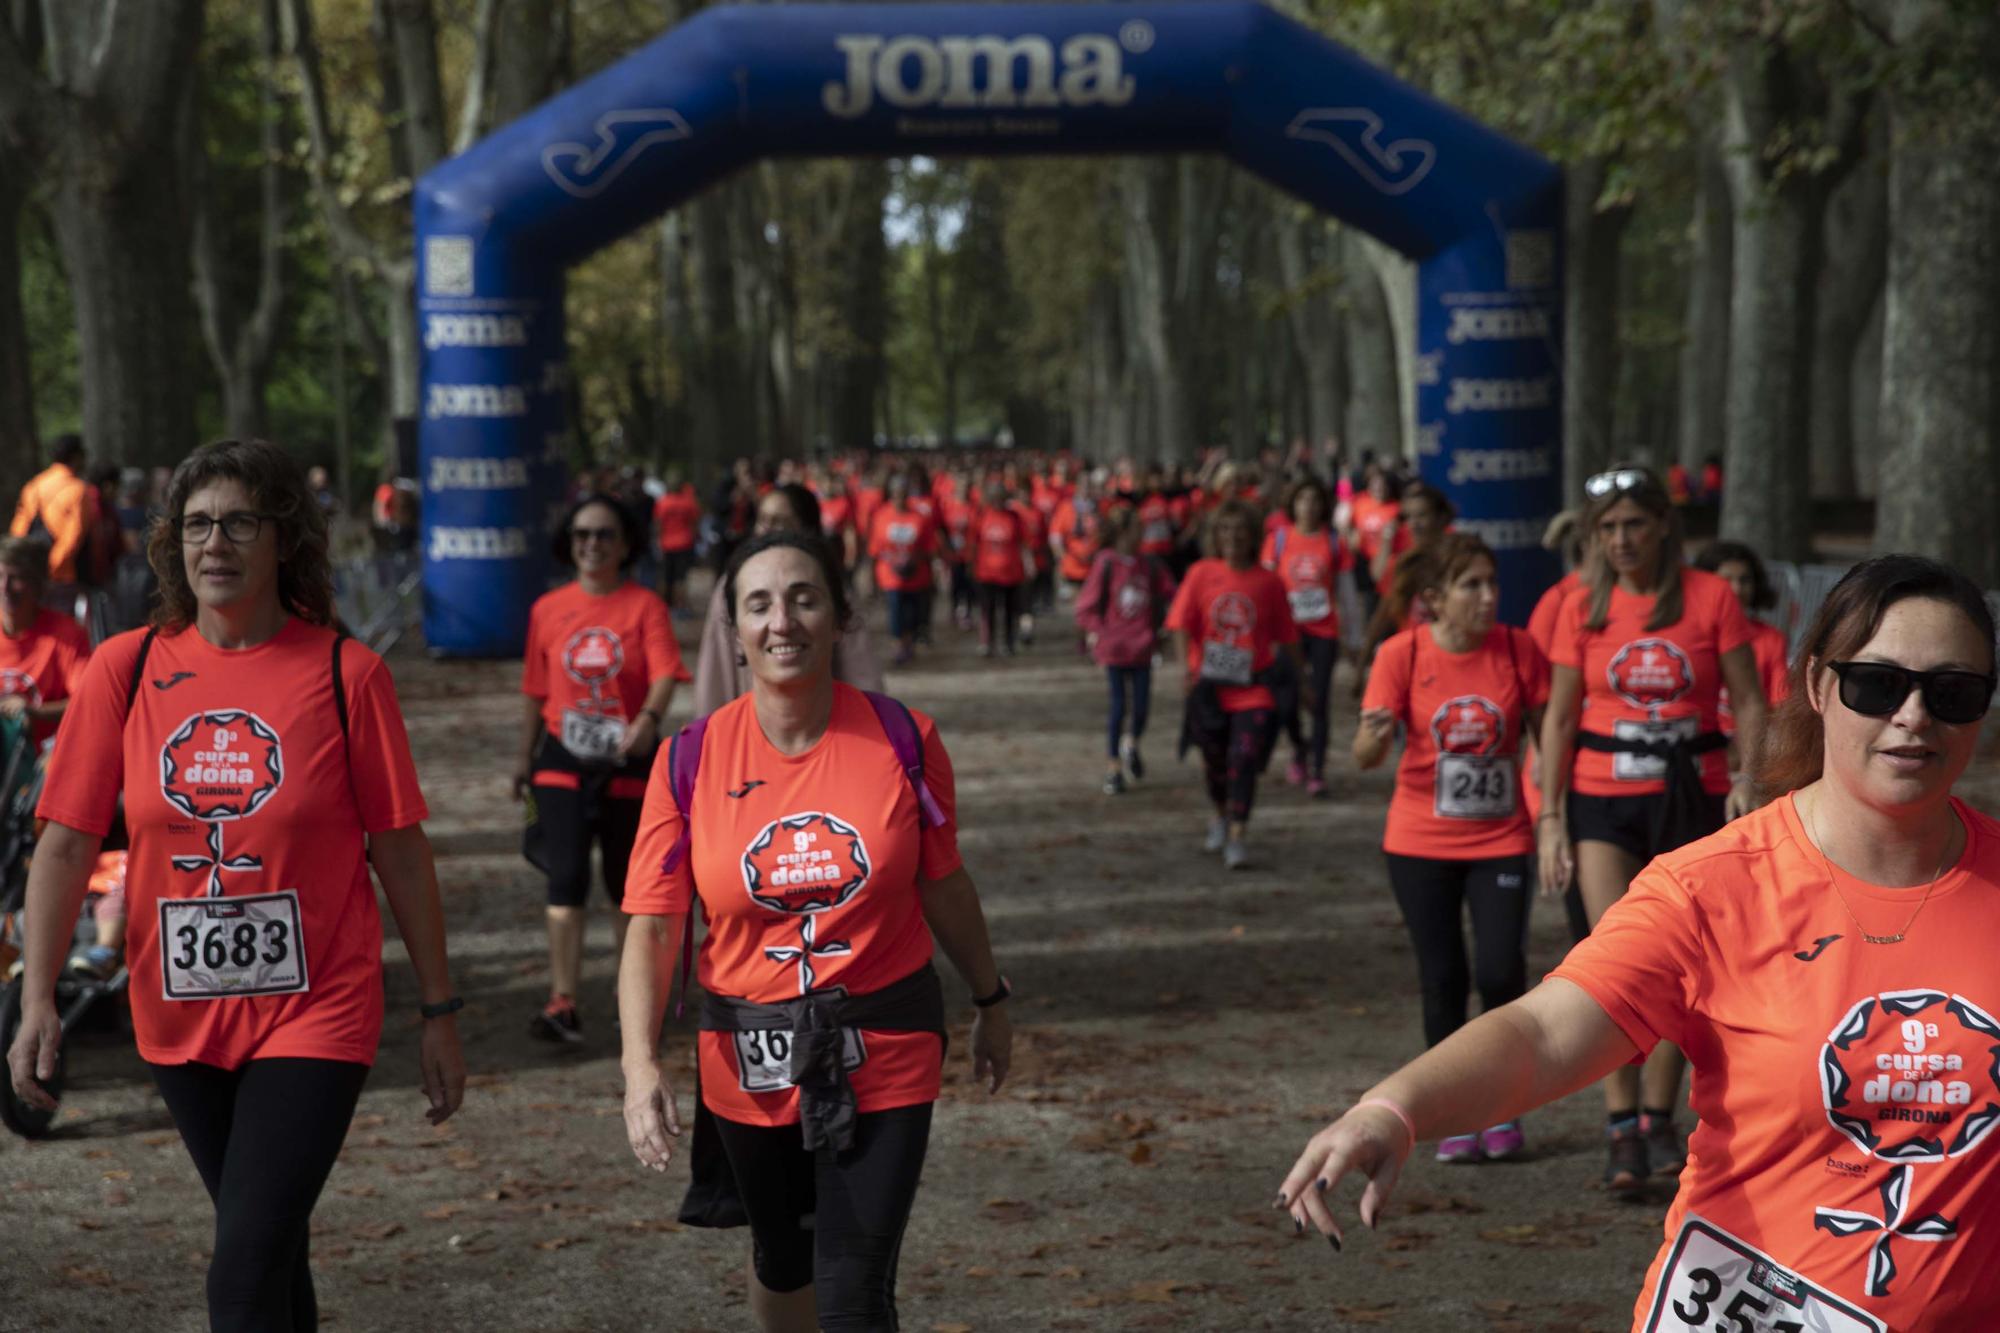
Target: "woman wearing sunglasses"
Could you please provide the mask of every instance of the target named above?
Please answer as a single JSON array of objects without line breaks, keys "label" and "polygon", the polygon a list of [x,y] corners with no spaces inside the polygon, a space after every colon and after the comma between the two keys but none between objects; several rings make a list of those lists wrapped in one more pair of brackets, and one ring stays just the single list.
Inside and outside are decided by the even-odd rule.
[{"label": "woman wearing sunglasses", "polygon": [[1329,1191],[1348,1172],[1368,1177],[1360,1214],[1374,1224],[1415,1141],[1491,1123],[1567,1094],[1669,1040],[1690,1052],[1698,1123],[1665,1234],[1635,1306],[1633,1329],[1973,1330],[2000,1327],[2000,1219],[1985,1218],[2000,1199],[1999,979],[1991,949],[2000,932],[2000,825],[1953,798],[1994,693],[1994,621],[1980,590],[1958,572],[1919,557],[1885,556],[1855,567],[1830,595],[1803,641],[1757,777],[1780,798],[1704,840],[1659,858],[1544,984],[1516,1003],[1479,1019],[1381,1084],[1312,1140],[1284,1183],[1279,1204],[1339,1242]]},{"label": "woman wearing sunglasses", "polygon": [[[626,577],[643,548],[644,529],[636,514],[610,496],[593,493],[580,498],[554,533],[555,560],[578,571],[575,581],[540,597],[530,611],[522,684],[525,707],[521,748],[512,779],[516,799],[531,799],[526,854],[548,877],[546,924],[550,963],[550,999],[531,1021],[530,1032],[541,1040],[576,1045],[583,1039],[576,1006],[594,841],[601,847],[605,887],[615,907],[620,901],[651,759],[676,682],[689,679],[672,632],[668,607],[656,593]],[[627,918],[621,912],[613,915],[621,943]]]},{"label": "woman wearing sunglasses", "polygon": [[[1536,820],[1543,891],[1564,894],[1574,878],[1592,925],[1619,899],[1648,860],[1707,834],[1756,805],[1748,779],[1732,782],[1718,721],[1719,693],[1726,686],[1734,700],[1741,752],[1756,754],[1765,712],[1746,618],[1731,587],[1710,573],[1682,568],[1679,521],[1662,486],[1644,469],[1621,469],[1589,478],[1582,528],[1593,537],[1581,588],[1564,602],[1551,643],[1552,682],[1540,749],[1544,806]],[[1662,1043],[1643,1070],[1619,1068],[1604,1082],[1609,1142],[1605,1184],[1622,1195],[1638,1194],[1650,1175],[1677,1175],[1687,1158],[1672,1119],[1685,1061],[1673,1046]]]}]

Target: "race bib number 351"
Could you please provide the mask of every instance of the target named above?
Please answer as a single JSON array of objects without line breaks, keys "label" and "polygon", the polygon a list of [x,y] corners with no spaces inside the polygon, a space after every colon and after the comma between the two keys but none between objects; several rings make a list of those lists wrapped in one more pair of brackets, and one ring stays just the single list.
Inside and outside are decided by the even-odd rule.
[{"label": "race bib number 351", "polygon": [[289,890],[276,893],[232,897],[159,900],[163,998],[172,1001],[206,1000],[233,996],[296,993],[309,989],[297,893]]},{"label": "race bib number 351", "polygon": [[1768,1255],[1691,1214],[1676,1239],[1644,1327],[1645,1333],[1825,1333],[1885,1333],[1885,1326],[1872,1316],[1782,1267]]}]

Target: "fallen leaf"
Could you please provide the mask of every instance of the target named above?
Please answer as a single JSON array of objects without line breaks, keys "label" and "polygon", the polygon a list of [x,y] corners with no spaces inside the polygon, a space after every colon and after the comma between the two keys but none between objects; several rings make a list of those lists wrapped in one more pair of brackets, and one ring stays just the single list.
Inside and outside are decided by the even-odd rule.
[{"label": "fallen leaf", "polygon": [[1152,1151],[1150,1145],[1144,1142],[1134,1144],[1127,1154],[1128,1161],[1136,1165],[1145,1165],[1150,1163],[1152,1159]]},{"label": "fallen leaf", "polygon": [[1376,1306],[1333,1306],[1334,1312],[1349,1322],[1361,1324],[1388,1324],[1398,1313],[1398,1307],[1391,1304]]},{"label": "fallen leaf", "polygon": [[402,1223],[390,1221],[365,1224],[354,1228],[351,1233],[356,1239],[367,1240],[386,1240],[402,1233],[405,1229]]},{"label": "fallen leaf", "polygon": [[464,1208],[463,1204],[446,1203],[423,1211],[421,1215],[427,1220],[440,1221],[447,1221]]},{"label": "fallen leaf", "polygon": [[558,1236],[534,1242],[535,1248],[545,1251],[557,1251],[581,1243],[584,1238],[579,1236]]}]

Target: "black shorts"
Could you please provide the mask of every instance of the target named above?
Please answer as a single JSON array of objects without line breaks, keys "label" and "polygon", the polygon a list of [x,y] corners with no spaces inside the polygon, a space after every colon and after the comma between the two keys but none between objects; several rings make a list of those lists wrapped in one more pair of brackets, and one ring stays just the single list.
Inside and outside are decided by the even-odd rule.
[{"label": "black shorts", "polygon": [[695,565],[695,554],[692,548],[680,551],[659,551],[662,573],[662,587],[667,588],[684,581]]},{"label": "black shorts", "polygon": [[[1657,845],[1654,829],[1660,808],[1665,799],[1664,793],[1626,796],[1591,796],[1572,791],[1568,794],[1567,817],[1569,836],[1573,842],[1596,841],[1616,845],[1644,863],[1675,847]],[[1703,797],[1708,816],[1703,836],[1721,828],[1725,822],[1726,795],[1708,794]]]},{"label": "black shorts", "polygon": [[584,767],[553,737],[545,734],[533,765],[533,794],[536,818],[525,849],[529,859],[547,874],[549,906],[580,907],[588,901],[592,843],[601,849],[605,887],[613,905],[621,904],[627,866],[636,837],[651,756],[610,769]]}]

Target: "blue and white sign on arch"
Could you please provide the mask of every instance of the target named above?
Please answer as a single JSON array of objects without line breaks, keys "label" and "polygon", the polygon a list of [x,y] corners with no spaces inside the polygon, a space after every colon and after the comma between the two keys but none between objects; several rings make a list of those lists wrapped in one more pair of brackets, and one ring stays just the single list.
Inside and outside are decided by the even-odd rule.
[{"label": "blue and white sign on arch", "polygon": [[548,524],[558,495],[567,398],[562,299],[566,267],[757,158],[837,155],[1216,152],[1419,261],[1418,400],[1420,467],[1501,554],[1504,614],[1519,621],[1555,570],[1536,538],[1560,502],[1560,172],[1548,161],[1258,3],[750,6],[712,7],[426,174],[416,189],[418,302],[424,330],[422,453],[427,641],[439,653],[492,657],[521,651],[528,605],[545,584]]}]

